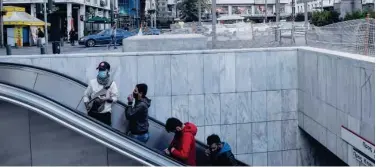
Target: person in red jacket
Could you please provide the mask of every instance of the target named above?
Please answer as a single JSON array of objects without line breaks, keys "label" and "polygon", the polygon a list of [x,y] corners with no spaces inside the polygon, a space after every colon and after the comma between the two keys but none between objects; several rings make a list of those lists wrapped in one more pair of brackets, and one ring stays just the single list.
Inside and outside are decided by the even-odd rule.
[{"label": "person in red jacket", "polygon": [[169,118],[166,122],[165,128],[168,133],[175,133],[174,139],[172,141],[169,147],[170,148],[165,149],[165,153],[182,162],[190,166],[196,166],[196,149],[195,136],[197,132],[197,127],[193,124],[188,122],[183,124],[179,119],[175,118]]}]

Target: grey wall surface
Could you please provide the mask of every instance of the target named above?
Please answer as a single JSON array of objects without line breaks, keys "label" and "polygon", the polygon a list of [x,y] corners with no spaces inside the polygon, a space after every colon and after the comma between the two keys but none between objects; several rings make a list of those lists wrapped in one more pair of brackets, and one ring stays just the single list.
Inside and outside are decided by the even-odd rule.
[{"label": "grey wall surface", "polygon": [[[149,88],[148,96],[153,100],[149,111],[151,116],[163,122],[169,117],[173,116],[185,121],[194,122],[198,127],[196,139],[206,142],[206,136],[216,132],[224,141],[228,142],[237,158],[251,165],[300,165],[315,164],[309,142],[304,137],[298,127],[298,116],[300,127],[319,141],[323,141],[319,125],[317,118],[310,115],[320,113],[325,115],[330,113],[319,112],[322,106],[327,107],[331,105],[322,105],[314,97],[325,97],[329,104],[337,94],[325,93],[339,87],[345,89],[344,85],[336,86],[347,82],[341,78],[337,81],[329,82],[333,77],[326,76],[324,80],[318,78],[317,57],[329,68],[330,62],[323,58],[333,59],[341,57],[342,53],[336,52],[337,55],[316,56],[329,52],[322,49],[313,52],[310,57],[308,50],[315,50],[311,48],[265,48],[259,49],[223,50],[199,51],[158,52],[88,54],[28,56],[1,57],[0,61],[23,63],[48,68],[71,76],[85,82],[96,77],[96,67],[100,61],[105,60],[111,64],[111,74],[117,83],[120,93],[120,100],[125,101],[137,83],[144,82],[148,84]],[[343,157],[345,142],[336,135],[336,131],[325,131],[325,141],[323,145],[332,150],[338,157]],[[336,112],[334,119],[344,119],[341,113],[349,111],[351,106],[346,104],[354,104],[350,101],[341,101],[343,112]],[[362,102],[364,107],[370,110],[373,96],[366,96],[372,98]],[[325,84],[325,90],[321,91],[320,95],[308,93]],[[369,131],[375,130],[364,124],[374,120],[359,122],[359,126],[367,127]],[[340,95],[350,98],[353,92]],[[328,76],[332,70],[328,69],[323,72]],[[336,125],[331,126],[337,130],[341,128]],[[374,89],[374,82],[370,85]],[[368,64],[357,61],[361,64]]]},{"label": "grey wall surface", "polygon": [[18,107],[12,104],[6,102],[0,101],[0,134],[2,134],[0,138],[0,166],[56,166],[101,166],[114,165],[131,166],[135,165],[140,166],[141,164],[136,162],[109,149],[100,144],[93,141],[57,123],[38,114],[23,108]]},{"label": "grey wall surface", "polygon": [[360,165],[353,157],[351,145],[341,139],[341,125],[346,127],[370,141],[374,143],[375,139],[375,119],[375,86],[374,63],[336,55],[304,50],[298,50],[298,69],[299,87],[298,94],[299,100],[298,104],[299,118],[299,126],[326,147],[333,153],[350,165]]}]

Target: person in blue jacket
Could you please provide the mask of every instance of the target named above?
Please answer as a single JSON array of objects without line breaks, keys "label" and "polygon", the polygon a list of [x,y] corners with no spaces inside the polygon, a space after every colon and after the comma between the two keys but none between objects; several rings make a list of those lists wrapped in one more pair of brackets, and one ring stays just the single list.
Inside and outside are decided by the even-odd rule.
[{"label": "person in blue jacket", "polygon": [[206,150],[206,154],[210,159],[211,165],[214,166],[238,166],[237,160],[231,150],[231,148],[229,144],[225,142],[221,142],[221,141],[218,135],[214,134],[213,134],[207,137],[207,144],[209,147],[210,148]]}]

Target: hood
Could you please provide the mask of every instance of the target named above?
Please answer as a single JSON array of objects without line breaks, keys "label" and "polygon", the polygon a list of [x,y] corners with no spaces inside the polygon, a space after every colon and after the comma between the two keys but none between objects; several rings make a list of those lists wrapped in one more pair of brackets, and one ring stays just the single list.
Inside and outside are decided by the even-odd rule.
[{"label": "hood", "polygon": [[183,133],[192,133],[194,137],[196,135],[197,131],[197,127],[193,124],[189,122],[188,122],[184,124]]},{"label": "hood", "polygon": [[222,142],[223,147],[221,149],[218,154],[221,154],[226,152],[231,151],[231,148],[229,144],[225,142]]},{"label": "hood", "polygon": [[150,99],[146,97],[144,99],[143,97],[140,101],[140,102],[144,102],[147,106],[149,108],[151,103],[151,99]]}]

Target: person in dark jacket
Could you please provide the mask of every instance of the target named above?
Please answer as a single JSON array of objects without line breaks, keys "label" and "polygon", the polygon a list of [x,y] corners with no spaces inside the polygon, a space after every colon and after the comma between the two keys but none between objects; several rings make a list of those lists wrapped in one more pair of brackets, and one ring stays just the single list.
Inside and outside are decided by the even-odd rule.
[{"label": "person in dark jacket", "polygon": [[[125,115],[127,119],[128,121],[129,119],[129,131],[128,135],[140,141],[145,143],[147,142],[149,138],[149,134],[148,130],[149,126],[148,117],[148,109],[150,106],[151,101],[150,99],[146,97],[148,87],[146,84],[142,83],[141,84],[137,84],[134,90],[133,94],[129,95],[128,98],[128,104],[125,109]],[[133,107],[132,108],[133,100],[134,99],[135,99],[135,103]]]},{"label": "person in dark jacket", "polygon": [[210,159],[211,165],[216,166],[238,166],[237,160],[235,158],[228,143],[224,142],[221,142],[221,141],[218,135],[214,134],[213,134],[207,137],[207,144],[209,147],[210,148],[205,151],[206,155],[210,157]]},{"label": "person in dark jacket", "polygon": [[196,166],[196,149],[195,136],[197,132],[197,128],[193,123],[189,123],[189,122],[183,124],[179,119],[175,118],[169,118],[166,122],[165,128],[168,133],[171,133],[169,132],[175,133],[174,139],[172,141],[169,147],[170,148],[168,148],[164,150],[166,154],[171,156],[176,159],[190,166]]}]

